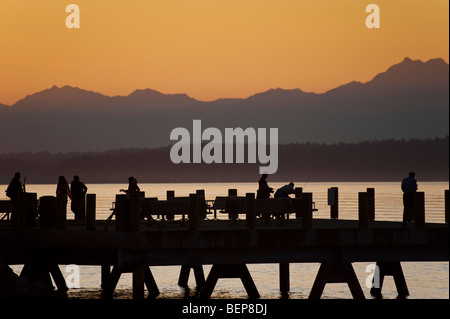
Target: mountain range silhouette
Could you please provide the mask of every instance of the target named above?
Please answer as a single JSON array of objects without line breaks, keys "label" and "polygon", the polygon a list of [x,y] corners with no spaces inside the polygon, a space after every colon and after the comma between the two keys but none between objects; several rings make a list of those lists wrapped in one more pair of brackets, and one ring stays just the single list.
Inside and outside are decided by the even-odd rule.
[{"label": "mountain range silhouette", "polygon": [[153,148],[170,144],[170,132],[177,127],[184,127],[191,130],[193,119],[201,119],[203,128],[214,127],[221,129],[228,127],[275,127],[279,128],[279,142],[284,144],[311,142],[325,143],[356,142],[367,140],[400,139],[444,137],[449,133],[449,66],[443,59],[432,59],[426,62],[405,58],[402,62],[377,75],[369,83],[351,82],[320,94],[305,92],[299,89],[289,90],[273,89],[244,98],[220,99],[213,101],[199,101],[185,94],[164,94],[151,89],[137,90],[127,96],[110,96],[69,86],[51,88],[29,95],[10,106],[0,104],[0,153],[49,151],[53,152],[86,151],[100,151],[123,148]]}]

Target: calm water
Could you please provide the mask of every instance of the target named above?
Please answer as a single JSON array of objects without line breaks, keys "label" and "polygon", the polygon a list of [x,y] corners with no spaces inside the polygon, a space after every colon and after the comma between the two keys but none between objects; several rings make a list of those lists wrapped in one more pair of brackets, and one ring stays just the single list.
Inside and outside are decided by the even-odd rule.
[{"label": "calm water", "polygon": [[[314,183],[296,182],[296,187],[303,187],[305,192],[311,192],[318,211],[313,216],[317,218],[329,218],[330,210],[327,204],[327,188],[332,187],[339,187],[339,219],[357,219],[358,209],[358,192],[364,191],[369,187],[375,188],[376,211],[376,220],[402,221],[402,194],[399,183]],[[412,299],[449,299],[449,262],[435,262],[433,263],[402,263],[403,268]],[[147,197],[157,197],[165,200],[167,190],[174,190],[176,196],[186,196],[198,189],[205,189],[206,199],[213,199],[217,196],[226,195],[228,188],[238,188],[238,195],[256,191],[257,183],[215,183],[195,184],[182,183],[178,184],[140,184],[141,191],[145,191]],[[262,299],[280,299],[278,264],[257,264],[248,266]],[[444,190],[449,188],[448,182],[419,182],[419,190],[425,192],[426,222],[444,223]],[[151,268],[161,293],[158,298],[182,298],[194,296],[195,290],[186,291],[177,285],[180,268],[178,265],[168,267],[155,267]],[[288,298],[297,299],[307,298],[320,265],[315,263],[304,264],[291,264],[291,291]],[[69,298],[98,298],[100,294],[100,268],[92,266],[80,266],[80,289],[70,289]],[[128,184],[88,184],[88,192],[97,194],[97,219],[106,219],[109,215],[115,196],[121,188],[126,188]],[[239,279],[220,279],[211,298],[248,298]],[[328,284],[325,288],[322,298],[352,298],[346,284]],[[116,298],[131,298],[131,274],[123,274],[118,284]],[[365,283],[368,273],[365,268],[371,263],[353,263],[355,271],[367,297],[371,298]],[[27,185],[27,192],[37,192],[38,197],[55,194],[56,185]],[[397,298],[393,277],[386,277],[383,289],[383,298]],[[269,183],[272,188],[281,187],[283,183]],[[193,289],[195,285],[192,273],[189,284]],[[211,266],[205,264],[204,268],[206,276]],[[14,266],[14,270],[19,273],[22,266]],[[61,265],[62,271],[66,276],[65,265]],[[6,189],[6,185],[0,185],[0,189]],[[0,199],[6,199],[2,191]],[[69,211],[68,218],[73,218]]]}]

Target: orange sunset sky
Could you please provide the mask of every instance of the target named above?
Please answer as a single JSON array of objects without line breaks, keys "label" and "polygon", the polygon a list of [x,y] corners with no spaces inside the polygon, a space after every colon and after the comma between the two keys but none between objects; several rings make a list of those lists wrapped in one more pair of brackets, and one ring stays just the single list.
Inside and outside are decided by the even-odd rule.
[{"label": "orange sunset sky", "polygon": [[[354,80],[364,82],[407,57],[424,60],[440,57],[449,62],[449,0],[443,0],[228,0],[19,0],[0,0],[0,103],[10,105],[27,95],[54,86],[71,85],[109,95],[127,95],[136,89],[150,88],[165,93],[184,93],[201,100],[211,100],[224,97],[246,97],[271,88],[300,89],[305,91],[322,92]],[[379,5],[381,12],[381,29],[366,29],[366,6],[372,3]],[[81,29],[66,29],[66,6],[71,3],[77,4],[81,12]]]}]

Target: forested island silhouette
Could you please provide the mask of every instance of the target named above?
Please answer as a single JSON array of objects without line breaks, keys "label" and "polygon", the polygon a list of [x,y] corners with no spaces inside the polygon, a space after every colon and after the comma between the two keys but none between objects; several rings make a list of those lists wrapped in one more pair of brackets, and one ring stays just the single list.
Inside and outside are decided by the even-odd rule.
[{"label": "forested island silhouette", "polygon": [[[322,144],[314,143],[299,143],[279,146],[279,168],[276,174],[270,176],[271,181],[283,181],[292,180],[317,182],[324,181],[400,181],[406,171],[415,170],[422,181],[448,181],[449,171],[449,136],[439,138],[425,139],[370,141],[355,143]],[[44,152],[6,153],[0,155],[0,183],[8,183],[14,171],[21,171],[29,183],[54,183],[59,175],[73,176],[80,175],[86,183],[123,183],[130,176],[135,176],[141,183],[146,182],[255,182],[259,179],[258,164],[173,164],[169,158],[170,146],[151,149],[120,149],[102,152],[84,152],[54,153]]]}]

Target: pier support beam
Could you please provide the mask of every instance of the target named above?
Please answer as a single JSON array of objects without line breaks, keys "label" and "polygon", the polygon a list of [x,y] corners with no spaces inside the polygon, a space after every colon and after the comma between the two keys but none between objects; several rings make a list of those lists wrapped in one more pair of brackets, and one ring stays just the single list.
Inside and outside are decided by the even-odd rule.
[{"label": "pier support beam", "polygon": [[188,286],[188,282],[191,269],[193,269],[197,288],[200,288],[204,286],[205,282],[205,278],[203,269],[202,265],[182,265],[178,282],[178,285],[182,287],[186,287]]},{"label": "pier support beam", "polygon": [[149,266],[142,267],[126,268],[122,267],[114,266],[110,274],[108,275],[109,265],[107,269],[106,266],[102,266],[102,280],[103,298],[112,298],[115,289],[120,278],[123,273],[133,273],[133,299],[142,299],[144,296],[144,288],[144,283],[149,293],[149,297],[156,297],[160,293],[155,280]]},{"label": "pier support beam", "polygon": [[215,264],[211,269],[207,279],[199,297],[201,299],[209,299],[219,278],[240,278],[248,295],[252,299],[256,299],[260,297],[260,296],[246,265],[245,264],[225,265],[219,265]]},{"label": "pier support beam", "polygon": [[365,299],[365,297],[356,275],[352,266],[350,262],[326,262],[321,264],[319,271],[309,296],[309,299],[320,299],[326,284],[329,283],[347,283],[354,299]]},{"label": "pier support beam", "polygon": [[26,263],[23,268],[20,275],[21,278],[26,278],[33,282],[38,282],[44,285],[49,287],[53,287],[50,276],[51,274],[59,292],[66,292],[68,289],[64,276],[63,276],[59,267],[56,263],[48,262],[40,263],[42,262],[33,261],[32,262]]},{"label": "pier support beam", "polygon": [[400,262],[377,262],[376,266],[377,265],[374,278],[374,287],[372,287],[370,292],[373,296],[377,297],[381,297],[381,293],[385,275],[386,276],[393,276],[394,280],[397,290],[399,296],[404,297],[409,296],[409,293],[403,271]]}]

